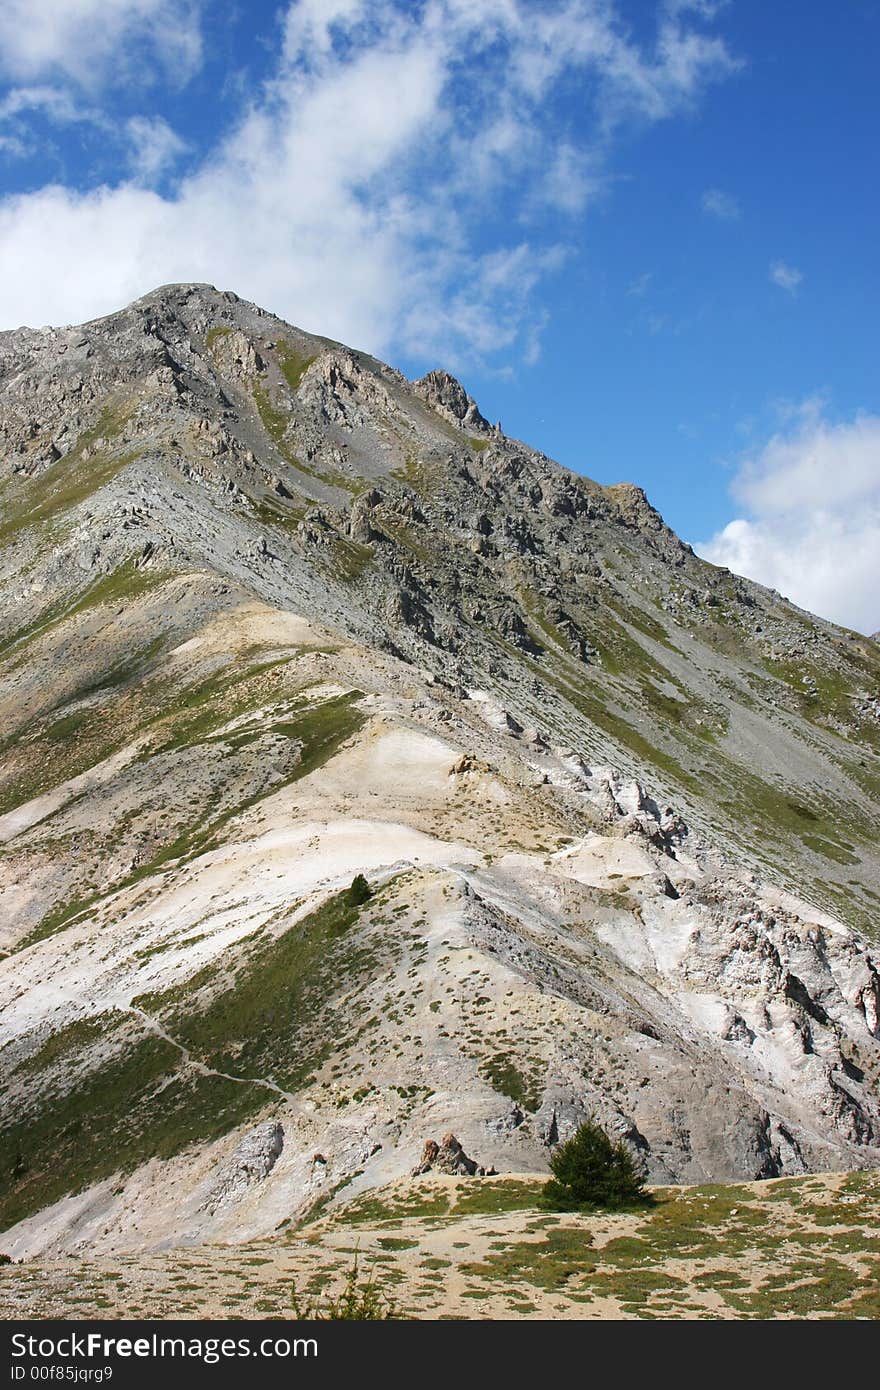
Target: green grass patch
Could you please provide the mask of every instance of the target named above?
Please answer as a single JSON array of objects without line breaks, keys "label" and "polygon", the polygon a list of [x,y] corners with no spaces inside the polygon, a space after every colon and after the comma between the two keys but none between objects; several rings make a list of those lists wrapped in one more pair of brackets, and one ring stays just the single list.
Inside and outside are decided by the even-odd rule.
[{"label": "green grass patch", "polygon": [[574,1277],[594,1269],[596,1257],[591,1251],[592,1237],[583,1227],[559,1226],[546,1231],[539,1240],[511,1242],[504,1250],[488,1253],[483,1261],[464,1263],[461,1267],[463,1273],[488,1282],[507,1284],[518,1280],[549,1291],[560,1290]]},{"label": "green grass patch", "polygon": [[[355,707],[363,692],[353,691],[304,709],[274,726],[278,731],[301,745],[300,759],[288,777],[222,809],[204,810],[196,823],[188,826],[113,888],[118,891],[150,877],[167,865],[191,859],[215,846],[229,821],[263,798],[315,771],[329,761],[343,743],[362,726],[366,716]],[[102,893],[95,893],[92,897],[82,895],[54,907],[15,949],[22,950],[64,929],[76,917],[102,900]],[[211,706],[176,728],[170,739],[154,752],[162,752],[200,742],[228,713]],[[184,703],[196,709],[231,688],[236,681],[222,676],[211,677],[189,695]]]},{"label": "green grass patch", "polygon": [[77,506],[109,483],[128,465],[139,457],[139,450],[109,455],[95,455],[86,462],[67,455],[33,480],[27,494],[18,504],[4,509],[5,515],[0,525],[0,541],[6,540],[18,530],[46,521]]},{"label": "green grass patch", "polygon": [[816,836],[808,834],[802,834],[801,839],[806,846],[823,857],[843,865],[853,865],[861,862],[858,856],[854,855],[840,845]]},{"label": "green grass patch", "polygon": [[331,543],[331,549],[334,570],[344,583],[353,583],[360,578],[373,558],[373,552],[370,547],[354,541],[345,536],[333,535]]},{"label": "green grass patch", "polygon": [[392,1195],[365,1195],[356,1199],[341,1210],[337,1219],[340,1226],[350,1225],[397,1223],[405,1220],[423,1218],[438,1218],[448,1214],[450,1207],[450,1194],[444,1190],[413,1186],[412,1190],[406,1193],[396,1192]]},{"label": "green grass patch", "polygon": [[18,1064],[14,1069],[18,1074],[40,1076],[51,1066],[80,1056],[104,1036],[108,1026],[112,1027],[115,1021],[112,1013],[103,1013],[75,1021],[50,1036],[38,1051]]},{"label": "green grass patch", "polygon": [[538,1176],[534,1181],[511,1179],[479,1179],[466,1189],[460,1189],[453,1210],[453,1216],[488,1215],[537,1209],[544,1179]]},{"label": "green grass patch", "polygon": [[206,335],[206,345],[209,351],[213,352],[218,341],[232,332],[232,328],[228,326],[218,325],[210,328]]},{"label": "green grass patch", "polygon": [[130,1019],[105,1015],[99,1020],[76,1023],[49,1040],[30,1065],[34,1075],[100,1040],[102,1056],[94,1058],[96,1070],[44,1093],[37,1107],[0,1129],[0,1222],[7,1226],[65,1195],[121,1171],[126,1173],[152,1157],[168,1158],[193,1142],[214,1139],[273,1102],[272,1091],[246,1082],[261,1078],[293,1091],[338,1045],[350,1021],[339,996],[359,986],[378,966],[382,951],[356,931],[362,907],[351,903],[345,890],[274,939],[249,941],[237,974],[223,981],[215,965],[175,990],[139,997],[135,1005],[161,1019],[168,1033],[207,1066],[244,1080],[231,1081],[182,1069],[179,1049],[152,1035],[130,1044]]},{"label": "green grass patch", "polygon": [[317,354],[307,355],[298,353],[287,341],[283,340],[278,343],[277,351],[281,372],[291,391],[295,393],[299,388],[303,375],[308,368],[316,359]]},{"label": "green grass patch", "polygon": [[81,613],[105,604],[116,604],[130,602],[149,590],[157,587],[169,577],[168,572],[139,568],[133,558],[92,582],[77,596],[55,601],[42,610],[34,619],[11,633],[0,644],[0,658],[17,648],[24,648],[62,622]]},{"label": "green grass patch", "polygon": [[507,1096],[524,1109],[533,1112],[537,1110],[541,1101],[541,1092],[538,1082],[532,1078],[527,1078],[508,1054],[497,1053],[481,1063],[479,1071],[494,1089]]},{"label": "green grass patch", "polygon": [[257,381],[252,386],[254,399],[261,422],[272,441],[285,458],[299,466],[298,461],[288,453],[285,442],[285,434],[289,417],[288,412],[273,405],[267,388]]}]

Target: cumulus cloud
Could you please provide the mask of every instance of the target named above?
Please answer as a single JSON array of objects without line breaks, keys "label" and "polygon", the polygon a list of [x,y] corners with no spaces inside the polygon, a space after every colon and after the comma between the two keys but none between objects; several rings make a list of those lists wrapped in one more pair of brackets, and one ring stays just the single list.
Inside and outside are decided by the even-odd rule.
[{"label": "cumulus cloud", "polygon": [[704,212],[722,221],[731,221],[738,220],[741,216],[740,204],[736,198],[720,189],[714,188],[705,191],[702,196],[701,205]]},{"label": "cumulus cloud", "polygon": [[[529,226],[536,202],[549,202],[564,215],[579,213],[600,186],[620,124],[668,118],[736,66],[721,40],[689,28],[686,18],[660,6],[654,41],[636,44],[606,0],[557,0],[538,8],[524,0],[427,0],[418,7],[400,0],[298,0],[286,12],[275,68],[240,120],[196,166],[161,196],[147,185],[180,152],[173,132],[154,119],[128,128],[135,142],[136,169],[114,185],[81,190],[57,184],[0,201],[0,324],[79,320],[111,309],[163,281],[203,279],[233,289],[303,325],[381,353],[392,346],[450,362],[512,351],[535,358],[538,319],[531,292],[565,258],[558,223],[551,234]],[[75,0],[74,7],[87,21],[106,11],[118,34],[136,23],[149,29],[168,6],[193,17],[195,8],[178,0]],[[562,81],[577,82],[584,102],[576,131],[561,130],[556,91]],[[19,76],[63,60],[47,40],[5,60]],[[520,212],[486,245],[486,226],[504,197]],[[37,0],[40,14],[67,9]]]},{"label": "cumulus cloud", "polygon": [[810,399],[799,408],[786,431],[775,434],[757,456],[743,460],[731,488],[734,497],[748,515],[738,517],[708,541],[694,547],[702,557],[777,589],[802,607],[869,634],[880,626],[880,417],[863,413],[848,422],[830,423],[824,418],[822,402]]},{"label": "cumulus cloud", "polygon": [[777,286],[793,294],[803,281],[803,276],[800,270],[782,261],[776,261],[771,264],[769,272],[770,281]]}]

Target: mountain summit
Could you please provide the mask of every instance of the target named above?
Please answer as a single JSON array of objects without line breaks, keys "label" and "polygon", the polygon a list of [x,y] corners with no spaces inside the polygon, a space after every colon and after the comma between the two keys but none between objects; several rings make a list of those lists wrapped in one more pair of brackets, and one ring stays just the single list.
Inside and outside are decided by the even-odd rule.
[{"label": "mountain summit", "polygon": [[5,1088],[0,1222],[9,1254],[110,1249],[264,1234],[315,1206],[409,1173],[429,1142],[451,1130],[479,1166],[542,1172],[553,1147],[591,1113],[637,1151],[653,1181],[753,1178],[880,1163],[880,977],[872,954],[880,895],[880,650],[875,642],[808,615],[769,590],[699,560],[632,484],[605,487],[568,471],[489,424],[459,381],[439,369],[413,383],[368,355],[304,332],[210,285],[170,285],[83,327],[0,333],[0,1067]]}]

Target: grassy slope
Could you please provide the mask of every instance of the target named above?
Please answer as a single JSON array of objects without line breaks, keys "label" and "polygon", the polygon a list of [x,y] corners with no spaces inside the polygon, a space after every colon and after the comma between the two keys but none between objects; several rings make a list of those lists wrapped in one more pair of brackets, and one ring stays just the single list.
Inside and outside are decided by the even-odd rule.
[{"label": "grassy slope", "polygon": [[[298,1086],[325,1058],[343,1026],[333,1001],[376,968],[377,948],[365,945],[356,931],[359,911],[342,893],[277,935],[248,942],[237,969],[223,977],[220,965],[205,970],[178,990],[139,998],[135,1005],[163,1024],[166,1032],[198,1062],[239,1079],[203,1074],[187,1065],[180,1050],[154,1033],[136,1017],[116,1010],[93,1021],[75,1023],[55,1035],[19,1071],[6,1069],[16,1104],[7,1099],[7,1117],[0,1129],[0,1230],[65,1196],[115,1174],[129,1172],[153,1156],[168,1158],[193,1143],[214,1140],[274,1101],[272,1093],[252,1079],[267,1079],[286,1089]],[[44,1079],[36,1101],[26,1086],[30,1075]]]}]

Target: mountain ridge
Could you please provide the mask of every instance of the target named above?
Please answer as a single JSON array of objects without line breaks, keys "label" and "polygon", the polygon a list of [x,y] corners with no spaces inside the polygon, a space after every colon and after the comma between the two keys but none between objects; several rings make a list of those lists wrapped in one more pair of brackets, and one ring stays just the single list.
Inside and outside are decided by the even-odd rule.
[{"label": "mountain ridge", "polygon": [[[242,1235],[294,1214],[339,1183],[356,1191],[403,1172],[430,1132],[452,1128],[481,1163],[540,1169],[551,1145],[590,1109],[631,1141],[657,1181],[751,1177],[879,1161],[876,1085],[880,980],[865,936],[875,935],[880,869],[875,830],[880,803],[880,662],[875,645],[697,558],[632,483],[603,486],[566,470],[488,423],[461,383],[439,369],[413,382],[368,355],[298,329],[210,285],[163,286],[120,312],[78,327],[0,334],[0,713],[0,902],[3,1065],[18,1156],[2,1190],[16,1250]],[[214,1209],[208,1198],[254,1122],[282,1126],[283,1144],[263,1176]],[[75,1138],[99,1119],[120,1135],[116,1155],[100,1142],[84,1164]],[[345,906],[345,885],[364,871],[375,895],[356,912]]]}]

